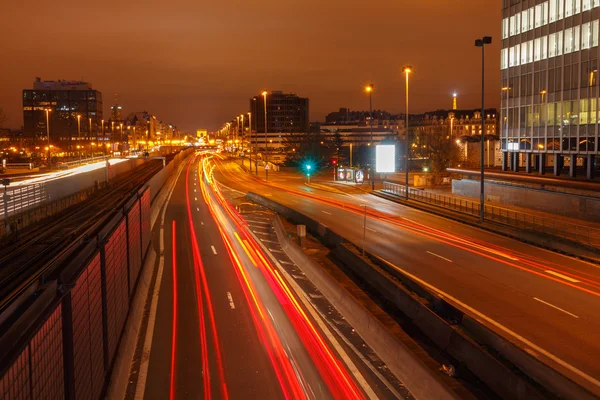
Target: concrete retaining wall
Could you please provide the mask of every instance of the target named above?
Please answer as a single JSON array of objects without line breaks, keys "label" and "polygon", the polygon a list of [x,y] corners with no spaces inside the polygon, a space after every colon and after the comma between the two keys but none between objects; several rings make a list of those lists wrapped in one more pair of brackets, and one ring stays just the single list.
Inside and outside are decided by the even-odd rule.
[{"label": "concrete retaining wall", "polygon": [[[534,208],[537,210],[573,218],[596,222],[600,222],[600,199],[596,199],[588,197],[571,194],[555,192],[512,186],[508,186],[486,181],[485,188],[486,201],[491,201],[526,208]],[[480,185],[478,180],[462,179],[462,180],[452,180],[452,193],[455,194],[479,199]]]},{"label": "concrete retaining wall", "polygon": [[[334,254],[358,276],[362,276],[369,285],[391,302],[440,348],[462,363],[476,376],[502,398],[523,399],[547,399],[554,395],[559,398],[594,399],[595,397],[583,388],[533,357],[520,348],[487,328],[426,289],[408,277],[392,270],[386,265],[373,259],[362,257],[357,248],[335,232],[304,215],[287,207],[254,193],[248,193],[247,198],[271,209],[297,224],[306,225],[309,232],[315,236],[320,237],[325,244],[334,249]],[[449,324],[437,314],[435,310],[442,310],[445,315],[452,314],[454,319],[463,323],[461,330]],[[481,346],[494,349],[511,364],[502,363]],[[547,391],[543,395],[535,385],[521,374],[514,372],[517,368]],[[465,331],[474,333],[477,343],[468,336]]]}]

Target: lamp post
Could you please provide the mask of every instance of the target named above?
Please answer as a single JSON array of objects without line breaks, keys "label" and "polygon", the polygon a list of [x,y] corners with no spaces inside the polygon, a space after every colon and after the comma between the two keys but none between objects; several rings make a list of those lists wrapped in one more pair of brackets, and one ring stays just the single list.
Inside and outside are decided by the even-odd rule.
[{"label": "lamp post", "polygon": [[375,159],[374,152],[375,150],[373,144],[373,127],[372,104],[372,92],[374,88],[374,84],[369,84],[365,89],[369,96],[369,102],[370,106],[369,110],[370,128],[370,142],[369,146],[371,147],[371,174],[372,190],[374,190],[375,176]]},{"label": "lamp post", "polygon": [[406,98],[405,105],[405,126],[406,132],[405,155],[405,181],[406,185],[405,192],[405,199],[408,200],[409,196],[409,160],[410,150],[409,127],[409,75],[412,71],[412,66],[408,65],[402,69],[406,76],[406,82],[405,93]]},{"label": "lamp post", "polygon": [[50,140],[49,121],[49,112],[51,111],[50,107],[45,109],[46,119],[47,141],[48,143],[47,162],[49,167],[50,167]]},{"label": "lamp post", "polygon": [[121,148],[119,152],[121,158],[124,152],[123,145],[123,125],[122,121],[119,125],[120,129],[120,142]]},{"label": "lamp post", "polygon": [[[91,141],[92,129],[92,119],[90,116],[88,119],[89,124],[88,141],[89,142]],[[92,156],[93,158],[93,149],[91,149]],[[90,144],[91,146],[91,143]],[[86,154],[87,156],[87,153]]]},{"label": "lamp post", "polygon": [[81,151],[79,145],[80,147],[80,127],[81,115],[79,114],[77,115],[78,127],[78,143],[77,147],[79,155],[79,158],[81,162]]},{"label": "lamp post", "polygon": [[[103,147],[103,153],[106,154],[106,147],[104,144],[105,135],[104,128],[104,119],[102,119],[101,122],[101,132],[103,144],[102,149]],[[100,140],[98,137],[98,146],[100,141]]]},{"label": "lamp post", "polygon": [[[248,112],[249,124],[249,143],[250,151],[249,149],[250,157],[249,155],[250,165],[250,172],[252,172],[252,154],[253,150],[252,145],[252,128],[251,119],[252,113],[250,112]],[[257,174],[257,169],[256,172]]]},{"label": "lamp post", "polygon": [[263,91],[262,94],[264,98],[264,119],[265,141],[265,149],[266,147],[265,156],[265,173],[266,179],[268,182],[268,173],[269,169],[268,162],[268,153],[267,130],[267,91]]},{"label": "lamp post", "polygon": [[[242,114],[240,115],[241,121],[241,132],[242,130],[241,137],[241,151],[243,154],[244,150],[244,114]],[[244,158],[246,157],[242,157],[242,168],[244,165]]]},{"label": "lamp post", "polygon": [[484,159],[485,145],[484,141],[485,129],[485,117],[484,119],[485,111],[484,101],[485,79],[485,50],[484,52],[485,45],[492,43],[492,37],[486,36],[475,41],[475,47],[481,47],[482,53],[482,93],[481,91],[482,99],[481,120],[482,126],[481,136],[480,163],[480,222],[483,222],[485,213],[484,204]]}]

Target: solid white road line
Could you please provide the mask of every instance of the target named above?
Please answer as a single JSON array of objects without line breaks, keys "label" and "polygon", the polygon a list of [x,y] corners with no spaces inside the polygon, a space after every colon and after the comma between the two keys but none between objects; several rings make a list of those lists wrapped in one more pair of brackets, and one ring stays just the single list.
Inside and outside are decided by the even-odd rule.
[{"label": "solid white road line", "polygon": [[580,281],[576,279],[570,277],[556,272],[551,270],[546,270],[545,273],[552,275],[573,283],[579,283]]},{"label": "solid white road line", "polygon": [[365,226],[366,230],[376,233],[378,232],[374,229],[367,226],[366,228]]},{"label": "solid white road line", "polygon": [[217,252],[214,246],[211,245],[211,248],[214,254],[215,254],[216,256]]},{"label": "solid white road line", "polygon": [[439,258],[449,262],[452,263],[453,261],[449,259],[432,252],[428,251],[426,252],[431,255]]},{"label": "solid white road line", "polygon": [[571,316],[575,318],[579,318],[580,317],[563,309],[545,301],[535,297],[532,298],[537,301],[553,308]]},{"label": "solid white road line", "polygon": [[229,301],[230,307],[232,310],[235,309],[235,305],[233,301],[233,299],[231,293],[232,292],[227,292],[227,297]]},{"label": "solid white road line", "polygon": [[544,356],[583,379],[595,386],[600,388],[600,381],[563,360],[520,335],[491,318],[443,291],[419,278],[413,274],[378,256],[374,256],[380,260],[398,271],[437,293],[453,303],[457,306],[492,325],[501,331],[519,341],[530,348],[534,351]]},{"label": "solid white road line", "polygon": [[329,212],[325,211],[322,210],[322,213],[324,213],[328,215],[333,215]]}]

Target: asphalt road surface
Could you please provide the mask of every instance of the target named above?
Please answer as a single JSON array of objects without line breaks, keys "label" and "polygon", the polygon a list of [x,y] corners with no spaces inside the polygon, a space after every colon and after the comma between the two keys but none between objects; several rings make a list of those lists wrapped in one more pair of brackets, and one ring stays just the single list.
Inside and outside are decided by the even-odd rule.
[{"label": "asphalt road surface", "polygon": [[160,288],[154,316],[151,308],[146,336],[151,338],[148,361],[137,385],[136,398],[161,399],[235,398],[240,399],[365,399],[365,377],[358,383],[324,334],[313,322],[285,282],[238,218],[237,211],[225,202],[211,182],[202,156],[196,156],[183,170],[177,181],[165,211],[161,243],[161,255],[157,283]]},{"label": "asphalt road surface", "polygon": [[492,329],[600,396],[600,268],[595,265],[525,244],[521,242],[416,210],[366,194],[344,194],[307,187],[301,174],[271,173],[268,184],[244,173],[236,163],[224,159],[216,160],[215,179],[224,185],[243,192],[253,191],[301,212],[319,221],[348,240],[360,246],[363,239],[364,205],[368,213],[365,248],[441,294],[461,309],[484,323]]}]

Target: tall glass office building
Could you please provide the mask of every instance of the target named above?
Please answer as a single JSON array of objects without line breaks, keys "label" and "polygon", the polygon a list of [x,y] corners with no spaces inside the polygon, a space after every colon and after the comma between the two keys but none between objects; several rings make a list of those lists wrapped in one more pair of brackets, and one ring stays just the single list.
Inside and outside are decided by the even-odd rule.
[{"label": "tall glass office building", "polygon": [[559,175],[564,167],[568,165],[569,174],[574,177],[578,166],[584,168],[588,178],[593,178],[598,152],[599,93],[598,84],[600,0],[503,0],[502,21],[501,78],[501,132],[503,156],[503,169],[519,170],[523,165],[529,173],[535,169],[544,174],[547,167],[552,167],[555,174]]}]

